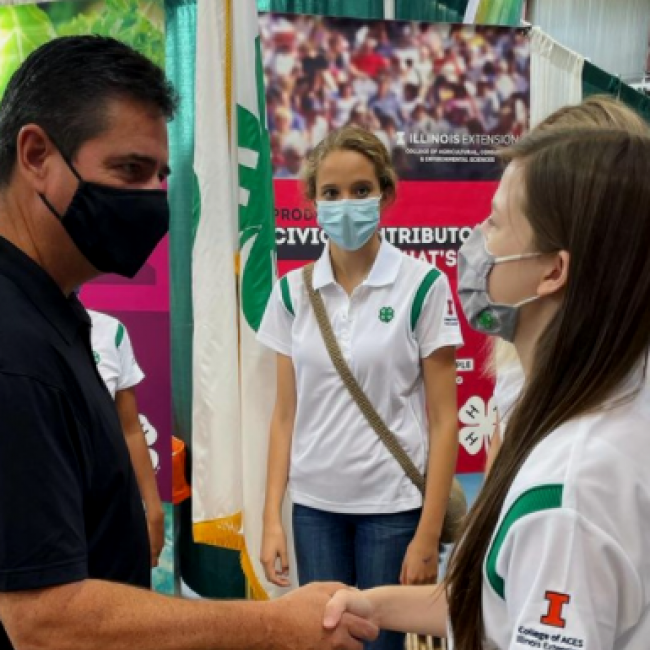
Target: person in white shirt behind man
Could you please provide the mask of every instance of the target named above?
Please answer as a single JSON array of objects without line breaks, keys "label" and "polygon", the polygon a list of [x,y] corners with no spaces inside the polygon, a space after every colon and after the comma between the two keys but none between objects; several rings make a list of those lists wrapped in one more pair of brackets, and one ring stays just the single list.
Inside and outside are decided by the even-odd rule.
[{"label": "person in white shirt behind man", "polygon": [[99,372],[108,390],[115,402],[146,513],[152,567],[156,567],[164,544],[164,513],[157,485],[156,477],[144,432],[140,420],[135,388],[145,377],[135,357],[127,329],[119,320],[107,314],[93,310],[86,309],[92,321],[91,340],[93,355]]}]

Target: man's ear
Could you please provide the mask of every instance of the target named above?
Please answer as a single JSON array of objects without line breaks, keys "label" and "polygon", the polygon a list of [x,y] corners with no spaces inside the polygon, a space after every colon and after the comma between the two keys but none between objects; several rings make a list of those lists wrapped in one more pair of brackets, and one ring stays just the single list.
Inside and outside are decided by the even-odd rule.
[{"label": "man's ear", "polygon": [[568,277],[570,262],[570,255],[568,251],[563,250],[547,256],[548,262],[542,278],[537,289],[537,295],[542,296],[548,296],[560,292],[565,288],[568,281]]},{"label": "man's ear", "polygon": [[58,152],[45,132],[41,127],[35,124],[29,124],[22,127],[18,134],[17,143],[16,167],[15,172],[20,174],[25,180],[31,184],[36,192],[41,193],[45,192],[45,184],[54,157]]}]

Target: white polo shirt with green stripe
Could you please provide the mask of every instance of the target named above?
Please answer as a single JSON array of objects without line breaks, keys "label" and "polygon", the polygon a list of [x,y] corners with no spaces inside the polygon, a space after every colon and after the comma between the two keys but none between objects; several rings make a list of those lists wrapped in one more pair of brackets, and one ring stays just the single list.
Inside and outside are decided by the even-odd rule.
[{"label": "white polo shirt with green stripe", "polygon": [[[279,353],[292,358],[296,378],[297,406],[291,453],[289,491],[294,502],[327,511],[346,513],[392,513],[420,507],[422,500],[418,491],[370,427],[348,393],[327,353],[302,280],[302,272],[296,269],[276,283],[258,334],[259,340]],[[335,280],[327,246],[314,267],[314,287],[320,291],[341,349],[356,378],[379,413],[421,471],[425,471],[428,449],[428,431],[421,361],[441,347],[462,345],[462,339],[447,276],[428,264],[405,255],[384,240],[376,260],[366,280],[349,296]]]},{"label": "white polo shirt with green stripe", "polygon": [[517,476],[509,492],[484,565],[483,582],[483,615],[489,648],[560,650],[647,650],[650,646],[650,391],[646,380],[638,372],[625,388],[642,385],[642,393],[625,403],[562,425],[544,440],[531,454]]},{"label": "white polo shirt with green stripe", "polygon": [[128,389],[140,383],[145,376],[135,358],[129,336],[125,327],[118,319],[103,313],[91,310],[87,310],[92,322],[91,333],[91,343],[95,360],[100,374],[113,398],[115,397],[116,391]]}]

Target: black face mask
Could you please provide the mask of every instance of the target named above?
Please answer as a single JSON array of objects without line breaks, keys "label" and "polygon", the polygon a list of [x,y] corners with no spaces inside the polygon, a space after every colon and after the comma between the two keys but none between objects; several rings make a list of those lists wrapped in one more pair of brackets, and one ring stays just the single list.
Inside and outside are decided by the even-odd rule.
[{"label": "black face mask", "polygon": [[60,215],[43,194],[39,196],[52,213],[57,217],[79,250],[96,269],[105,273],[115,273],[132,279],[143,266],[157,245],[169,229],[169,209],[166,192],[162,190],[123,189],[85,181],[80,176],[70,162],[65,161],[79,181],[79,185],[65,214]]}]

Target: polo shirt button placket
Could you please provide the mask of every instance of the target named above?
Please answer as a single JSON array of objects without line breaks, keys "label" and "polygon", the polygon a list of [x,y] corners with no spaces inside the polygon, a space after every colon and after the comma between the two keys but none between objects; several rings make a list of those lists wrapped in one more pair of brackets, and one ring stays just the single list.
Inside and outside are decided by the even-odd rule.
[{"label": "polo shirt button placket", "polygon": [[350,330],[350,322],[348,316],[349,307],[347,310],[345,308],[341,316],[341,321],[342,325],[340,335],[340,346],[344,357],[349,365],[351,361]]}]

